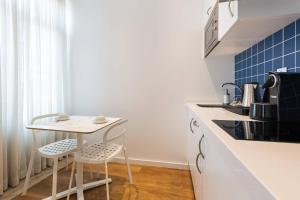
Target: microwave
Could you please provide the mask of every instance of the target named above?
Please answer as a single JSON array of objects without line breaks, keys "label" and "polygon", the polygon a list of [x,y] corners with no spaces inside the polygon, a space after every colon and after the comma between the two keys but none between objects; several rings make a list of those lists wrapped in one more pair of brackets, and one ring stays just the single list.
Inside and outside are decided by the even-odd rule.
[{"label": "microwave", "polygon": [[205,57],[207,57],[213,49],[217,46],[219,42],[218,35],[218,4],[217,2],[215,7],[214,7],[205,27],[204,34],[205,38],[205,42],[204,49]]}]

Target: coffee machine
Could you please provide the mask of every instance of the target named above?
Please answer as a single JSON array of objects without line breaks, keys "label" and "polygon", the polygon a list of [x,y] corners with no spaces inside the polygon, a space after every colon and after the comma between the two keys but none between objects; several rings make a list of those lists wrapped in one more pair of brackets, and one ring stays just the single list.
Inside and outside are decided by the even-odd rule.
[{"label": "coffee machine", "polygon": [[263,102],[268,103],[277,107],[277,121],[285,122],[298,121],[300,122],[300,73],[280,72],[269,72],[268,78],[263,86],[265,90],[263,98]]}]

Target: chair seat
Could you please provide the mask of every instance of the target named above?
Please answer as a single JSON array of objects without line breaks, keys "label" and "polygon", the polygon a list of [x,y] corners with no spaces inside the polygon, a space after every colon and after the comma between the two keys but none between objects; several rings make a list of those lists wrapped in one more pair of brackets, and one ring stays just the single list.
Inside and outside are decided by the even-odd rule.
[{"label": "chair seat", "polygon": [[75,161],[78,162],[89,163],[93,163],[95,164],[104,162],[105,160],[108,161],[114,157],[122,151],[123,147],[123,145],[116,144],[112,143],[106,145],[106,147],[105,148],[104,144],[99,142],[100,143],[95,143],[85,148],[80,152],[76,152],[75,155]]},{"label": "chair seat", "polygon": [[39,148],[38,150],[40,154],[44,157],[49,158],[60,157],[66,155],[75,151],[77,147],[77,140],[75,139],[66,139],[62,140],[48,144]]}]

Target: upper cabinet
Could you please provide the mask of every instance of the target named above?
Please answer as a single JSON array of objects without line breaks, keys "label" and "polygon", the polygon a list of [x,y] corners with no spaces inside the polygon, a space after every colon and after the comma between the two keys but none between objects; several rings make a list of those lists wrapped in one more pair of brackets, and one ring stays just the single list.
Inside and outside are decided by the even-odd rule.
[{"label": "upper cabinet", "polygon": [[[205,16],[205,26],[204,30],[205,46],[204,48],[205,56],[228,55],[233,55],[242,51],[250,47],[254,44],[260,41],[272,33],[282,28],[286,25],[300,17],[300,0],[238,0],[220,0],[214,3],[209,3],[212,1],[205,0],[205,7],[204,12],[207,12]],[[213,7],[209,8],[211,4]]]},{"label": "upper cabinet", "polygon": [[221,2],[217,5],[219,6],[218,21],[219,25],[218,26],[218,40],[221,40],[224,36],[237,21],[238,19],[238,1],[229,1],[227,2]]},{"label": "upper cabinet", "polygon": [[212,13],[213,9],[218,1],[219,0],[204,0],[204,20],[205,24],[207,22],[209,18]]}]

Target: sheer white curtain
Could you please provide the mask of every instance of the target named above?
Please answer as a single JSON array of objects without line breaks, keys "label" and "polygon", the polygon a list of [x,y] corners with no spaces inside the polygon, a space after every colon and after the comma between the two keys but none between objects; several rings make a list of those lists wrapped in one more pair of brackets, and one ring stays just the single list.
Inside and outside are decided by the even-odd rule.
[{"label": "sheer white curtain", "polygon": [[[67,49],[65,21],[65,0],[0,0],[0,194],[11,186],[15,186],[19,184],[19,180],[25,177],[28,162],[31,139],[31,134],[26,131],[24,127],[28,124],[33,116],[48,113],[63,112],[65,109],[65,80],[67,61],[66,49]],[[35,173],[37,173],[47,166],[47,161],[38,157],[35,162]],[[54,140],[53,134],[49,134],[39,138],[41,143],[49,142]]]}]

